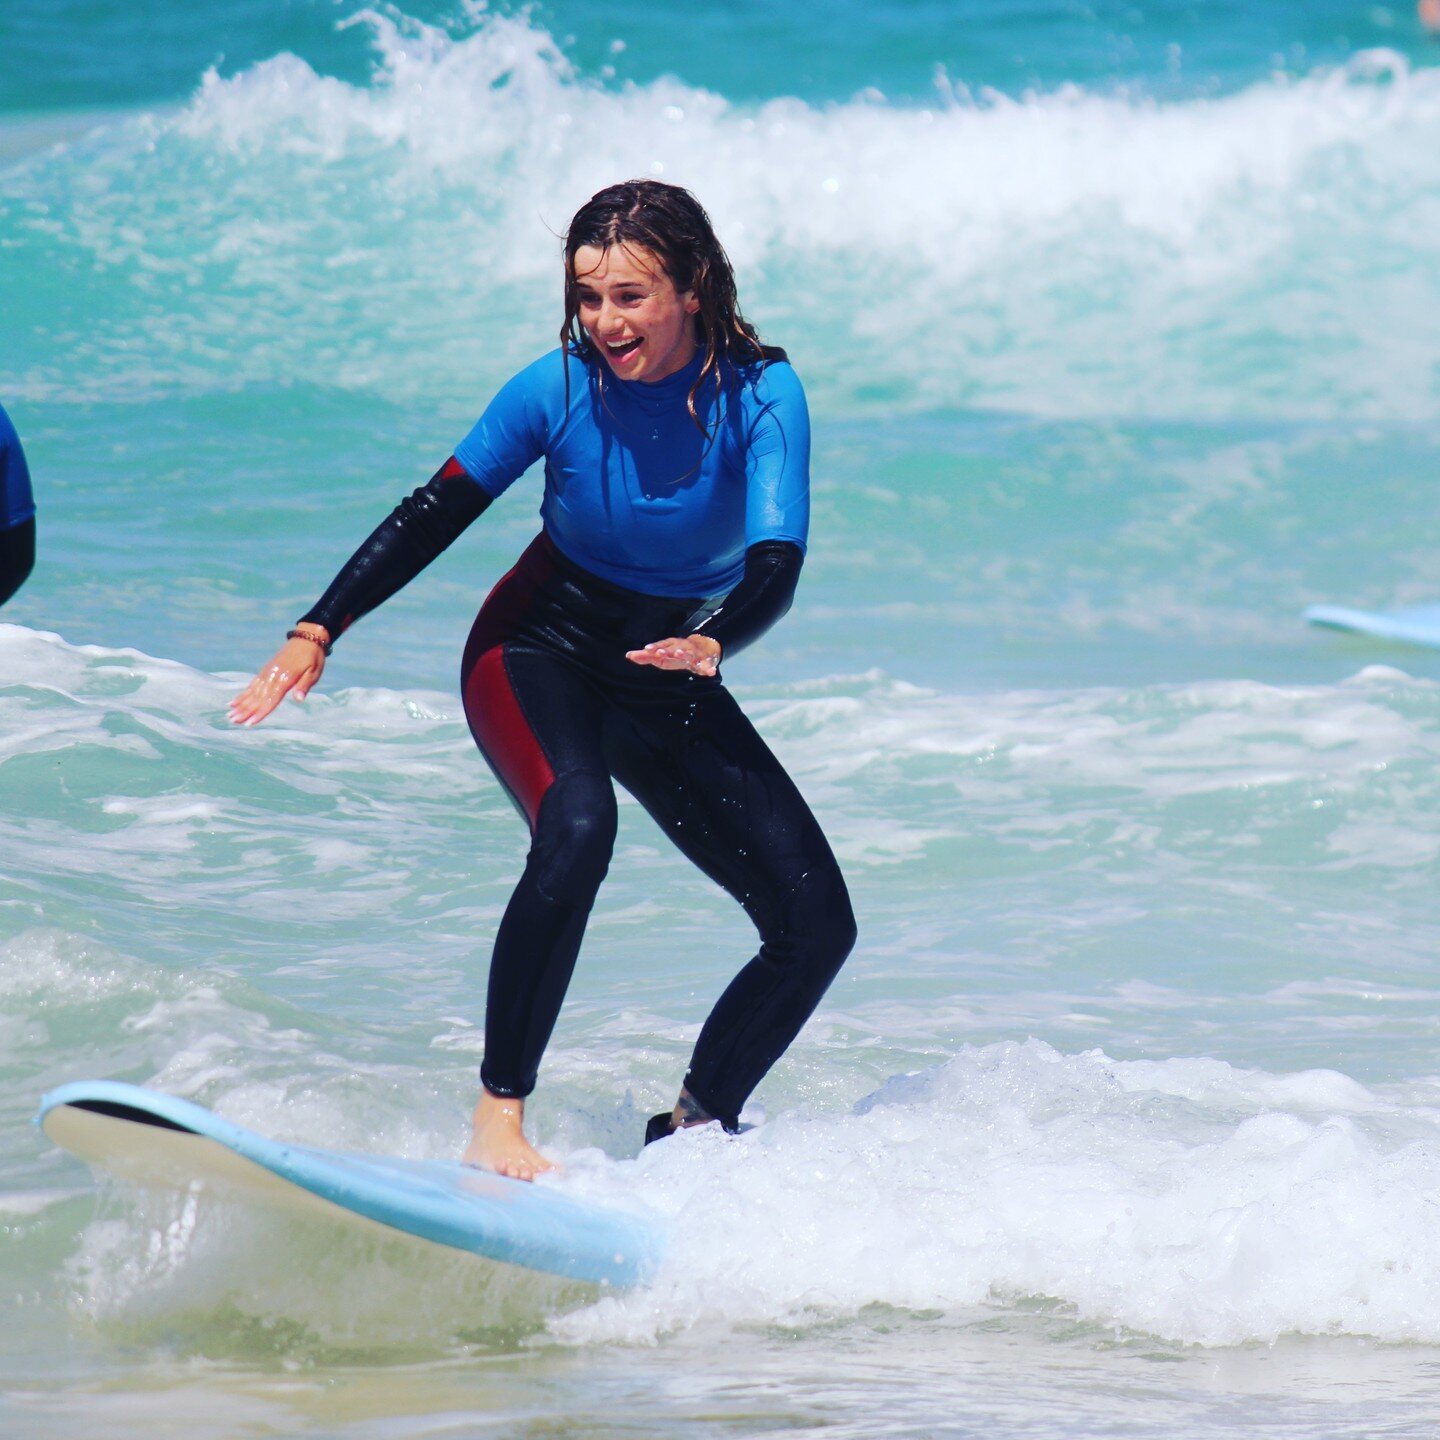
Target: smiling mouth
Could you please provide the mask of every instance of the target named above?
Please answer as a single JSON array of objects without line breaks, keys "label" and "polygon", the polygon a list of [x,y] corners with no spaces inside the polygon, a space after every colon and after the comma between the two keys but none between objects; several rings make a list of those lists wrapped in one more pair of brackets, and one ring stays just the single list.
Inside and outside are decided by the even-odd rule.
[{"label": "smiling mouth", "polygon": [[625,358],[634,353],[642,343],[643,336],[618,342],[606,342],[606,350],[611,358]]}]

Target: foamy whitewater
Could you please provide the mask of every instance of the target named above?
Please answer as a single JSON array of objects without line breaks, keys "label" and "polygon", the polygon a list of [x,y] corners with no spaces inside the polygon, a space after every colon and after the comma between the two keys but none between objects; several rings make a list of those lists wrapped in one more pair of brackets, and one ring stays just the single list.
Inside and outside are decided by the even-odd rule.
[{"label": "foamy whitewater", "polygon": [[[1440,599],[1435,471],[1440,364],[1440,53],[1408,5],[1134,6],[838,6],[828,21],[763,5],[544,7],[155,4],[145,23],[18,0],[0,23],[0,397],[26,441],[39,503],[39,566],[0,619],[0,1428],[7,1437],[665,1437],[1419,1437],[1440,1434],[1440,912],[1440,653],[1305,629],[1307,603],[1385,607]],[[748,923],[623,799],[620,842],[530,1115],[569,1192],[651,1215],[671,1239],[654,1284],[613,1295],[212,1195],[119,1186],[59,1153],[28,1123],[44,1090],[80,1077],[150,1084],[286,1140],[431,1159],[459,1151],[475,1095],[489,943],[523,858],[522,827],[472,747],[455,692],[459,650],[477,604],[537,528],[538,475],[519,485],[418,581],[344,639],[318,692],[253,731],[228,726],[225,704],[372,526],[446,456],[500,382],[556,339],[559,230],[593,189],[634,173],[692,185],[732,250],[747,313],[795,359],[815,416],[815,521],[798,605],[726,678],[819,812],[852,885],[862,940],[818,1015],[756,1094],[739,1140],[697,1131],[639,1153],[645,1117],[669,1102],[710,1003],[754,945]]]}]

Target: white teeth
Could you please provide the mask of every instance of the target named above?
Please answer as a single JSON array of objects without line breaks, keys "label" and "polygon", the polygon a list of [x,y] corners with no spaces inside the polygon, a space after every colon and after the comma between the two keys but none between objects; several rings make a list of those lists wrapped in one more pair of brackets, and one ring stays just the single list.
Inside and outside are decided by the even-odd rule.
[{"label": "white teeth", "polygon": [[608,348],[614,351],[628,348],[638,343],[638,338],[630,339],[612,342],[605,342]]}]

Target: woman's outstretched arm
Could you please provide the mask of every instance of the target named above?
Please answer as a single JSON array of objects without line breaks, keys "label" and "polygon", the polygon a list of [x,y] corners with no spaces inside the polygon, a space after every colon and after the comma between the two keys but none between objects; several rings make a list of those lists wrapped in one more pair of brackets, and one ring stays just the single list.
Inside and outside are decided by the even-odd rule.
[{"label": "woman's outstretched arm", "polygon": [[346,629],[398,591],[444,551],[491,504],[491,498],[452,455],[427,484],[406,497],[372,533],[341,570],[318,603],[297,624],[284,645],[229,706],[232,723],[253,725],[270,715],[288,693],[302,701],[319,680],[332,645]]}]

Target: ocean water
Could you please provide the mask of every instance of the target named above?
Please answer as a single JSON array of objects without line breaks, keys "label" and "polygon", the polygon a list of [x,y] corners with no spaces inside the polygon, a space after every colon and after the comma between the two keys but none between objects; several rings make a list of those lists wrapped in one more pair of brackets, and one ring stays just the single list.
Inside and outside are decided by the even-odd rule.
[{"label": "ocean water", "polygon": [[[0,9],[0,396],[26,440],[39,501],[39,567],[0,625],[0,1433],[41,1437],[574,1437],[1419,1437],[1440,1434],[1440,653],[1306,630],[1307,603],[1389,606],[1440,597],[1440,52],[1408,4],[841,0],[824,8],[731,2],[364,7],[341,0],[5,0]],[[386,1244],[201,1198],[106,1184],[28,1125],[43,1090],[88,1075],[152,1084],[286,1139],[428,1157],[459,1150],[475,1093],[489,940],[523,858],[520,826],[471,746],[455,692],[459,650],[477,603],[536,529],[537,483],[520,484],[424,576],[344,639],[317,694],[250,732],[227,726],[224,705],[369,528],[446,456],[499,383],[555,340],[559,231],[593,189],[642,172],[689,184],[707,203],[738,267],[746,310],[805,378],[816,427],[813,547],[796,608],[727,678],[817,808],[852,883],[862,941],[820,1012],[757,1093],[742,1139],[696,1133],[636,1155],[645,1116],[669,1102],[707,1007],[752,946],[746,922],[625,803],[618,850],[532,1109],[534,1134],[578,1191],[654,1211],[674,1237],[656,1283],[626,1296],[557,1286],[398,1238]]]}]

